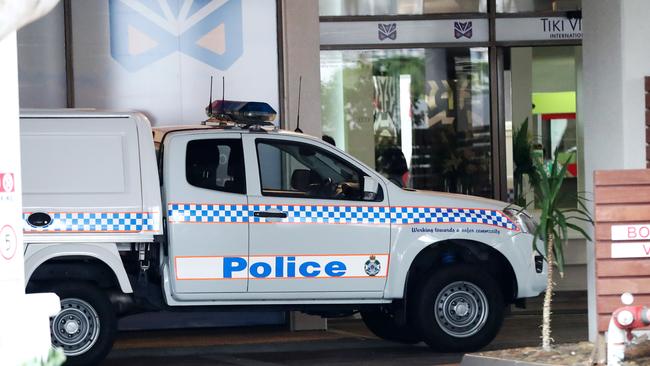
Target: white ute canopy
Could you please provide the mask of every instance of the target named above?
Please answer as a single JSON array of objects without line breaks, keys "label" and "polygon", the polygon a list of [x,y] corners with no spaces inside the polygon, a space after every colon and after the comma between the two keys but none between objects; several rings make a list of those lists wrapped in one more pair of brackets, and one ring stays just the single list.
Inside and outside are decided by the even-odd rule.
[{"label": "white ute canopy", "polygon": [[21,113],[21,148],[23,172],[23,213],[25,237],[26,242],[66,241],[77,242],[86,240],[91,237],[93,241],[152,241],[154,235],[161,233],[161,215],[160,192],[155,169],[155,155],[149,121],[142,114],[134,113],[86,112],[54,111],[29,111]]}]

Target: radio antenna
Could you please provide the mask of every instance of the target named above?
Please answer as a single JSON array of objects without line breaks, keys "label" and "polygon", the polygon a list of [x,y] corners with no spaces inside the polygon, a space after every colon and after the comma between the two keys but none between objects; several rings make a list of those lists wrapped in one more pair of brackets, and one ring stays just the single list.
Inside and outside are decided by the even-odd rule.
[{"label": "radio antenna", "polygon": [[225,76],[222,76],[222,96],[221,111],[219,112],[223,113],[223,111],[225,103]]},{"label": "radio antenna", "polygon": [[211,75],[210,80],[210,88],[209,97],[208,114],[208,118],[211,118],[213,110],[212,109],[212,92],[213,82],[213,78]]},{"label": "radio antenna", "polygon": [[300,114],[301,94],[301,89],[302,79],[302,75],[300,75],[299,80],[298,100],[297,117],[297,126],[295,130],[294,131],[298,133],[303,133],[299,126],[300,122]]}]

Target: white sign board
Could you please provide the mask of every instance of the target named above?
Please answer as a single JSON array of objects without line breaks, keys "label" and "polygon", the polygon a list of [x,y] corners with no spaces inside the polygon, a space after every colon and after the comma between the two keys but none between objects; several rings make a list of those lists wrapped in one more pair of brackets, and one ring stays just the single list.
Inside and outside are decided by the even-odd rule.
[{"label": "white sign board", "polygon": [[635,258],[650,257],[650,242],[619,242],[615,243],[612,243],[611,250],[611,258]]},{"label": "white sign board", "polygon": [[497,41],[547,41],[570,40],[581,40],[583,36],[582,29],[582,19],[575,18],[553,17],[536,17],[534,18],[497,18],[495,25],[495,36]]},{"label": "white sign board", "polygon": [[615,242],[611,246],[611,258],[633,258],[650,257],[650,224],[632,224],[630,225],[613,225],[611,229],[611,240]]},{"label": "white sign board", "polygon": [[638,224],[634,225],[613,225],[611,229],[611,241],[644,240],[650,240],[650,224]]},{"label": "white sign board", "polygon": [[225,99],[268,102],[277,112],[279,104],[276,0],[87,0],[72,2],[74,76],[76,107],[112,109],[130,109],[144,111],[156,125],[196,124],[206,118],[205,109],[209,99],[210,75],[215,77],[214,99],[222,97],[221,78],[225,76]]},{"label": "white sign board", "polygon": [[365,21],[343,22],[320,22],[320,40],[321,46],[334,45],[379,45],[402,44],[433,43],[455,43],[488,42],[488,19],[446,19],[444,20],[407,21]]}]

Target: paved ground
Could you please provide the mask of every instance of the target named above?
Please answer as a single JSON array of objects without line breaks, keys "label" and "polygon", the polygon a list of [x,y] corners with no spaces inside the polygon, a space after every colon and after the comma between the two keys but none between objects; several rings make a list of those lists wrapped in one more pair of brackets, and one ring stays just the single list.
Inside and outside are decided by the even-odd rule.
[{"label": "paved ground", "polygon": [[[115,346],[102,366],[159,365],[163,366],[180,365],[192,366],[207,365],[240,365],[244,366],[271,365],[392,365],[399,364],[411,366],[424,365],[447,365],[459,363],[463,354],[447,354],[431,352],[425,345],[406,346],[380,340],[371,335],[358,319],[330,320],[330,331],[288,332],[285,328],[275,327],[235,328],[121,332]],[[553,320],[553,338],[559,343],[583,341],[587,339],[587,319],[585,294],[558,295]],[[517,310],[508,316],[500,333],[488,349],[499,349],[523,346],[533,346],[539,343],[539,322],[540,318],[538,300],[525,311]]]}]

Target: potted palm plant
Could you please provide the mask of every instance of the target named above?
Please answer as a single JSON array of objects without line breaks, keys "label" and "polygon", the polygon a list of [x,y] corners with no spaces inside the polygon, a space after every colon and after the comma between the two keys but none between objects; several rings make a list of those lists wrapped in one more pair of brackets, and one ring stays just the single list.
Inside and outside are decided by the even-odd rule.
[{"label": "potted palm plant", "polygon": [[[589,235],[577,222],[593,223],[585,203],[587,198],[578,194],[576,208],[563,208],[561,204],[564,193],[561,189],[567,170],[567,166],[558,160],[557,153],[551,164],[547,166],[541,158],[532,158],[532,171],[528,174],[536,176],[533,187],[535,192],[535,206],[539,208],[539,222],[534,233],[534,250],[541,254],[548,263],[547,280],[547,286],[544,297],[542,315],[542,347],[529,347],[483,352],[465,355],[461,364],[469,366],[476,366],[485,364],[509,366],[525,364],[592,364],[589,362],[594,346],[586,342],[562,345],[555,347],[551,347],[551,306],[555,284],[553,280],[553,275],[557,267],[561,278],[564,274],[564,246],[569,238],[569,231],[574,230],[590,241]],[[554,361],[548,361],[550,356]]]},{"label": "potted palm plant", "polygon": [[[556,154],[549,170],[541,159],[534,159],[533,164],[536,176],[535,193],[536,205],[540,207],[540,214],[539,223],[534,234],[536,250],[542,254],[548,263],[547,284],[543,305],[542,332],[542,348],[546,351],[551,350],[551,305],[554,287],[553,274],[556,266],[560,276],[564,276],[564,246],[568,239],[569,230],[574,230],[588,240],[591,240],[585,230],[576,223],[583,222],[594,225],[585,203],[586,199],[584,195],[578,194],[576,198],[577,204],[576,208],[561,208],[560,203],[562,194],[561,187],[567,172],[567,165],[558,161],[558,154]],[[539,242],[544,243],[544,248],[536,247]]]}]

